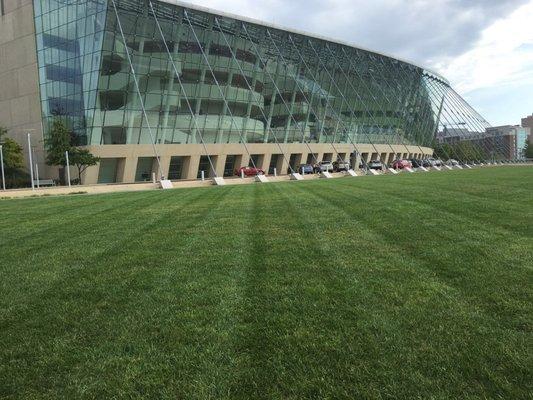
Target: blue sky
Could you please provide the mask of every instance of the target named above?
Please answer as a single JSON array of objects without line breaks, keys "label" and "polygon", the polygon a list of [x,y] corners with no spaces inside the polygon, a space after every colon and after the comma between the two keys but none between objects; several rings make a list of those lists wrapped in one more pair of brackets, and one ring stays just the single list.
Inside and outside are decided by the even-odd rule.
[{"label": "blue sky", "polygon": [[533,0],[296,0],[188,0],[196,4],[338,39],[415,62],[438,72],[449,79],[455,89],[493,125],[520,124],[520,118],[533,113]]}]

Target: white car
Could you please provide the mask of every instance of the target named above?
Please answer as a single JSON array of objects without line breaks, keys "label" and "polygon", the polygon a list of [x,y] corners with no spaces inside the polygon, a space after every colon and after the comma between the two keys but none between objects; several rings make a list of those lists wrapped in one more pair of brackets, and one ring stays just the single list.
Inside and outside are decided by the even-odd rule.
[{"label": "white car", "polygon": [[333,162],[334,171],[348,171],[350,168],[350,162],[346,160],[340,160]]},{"label": "white car", "polygon": [[454,159],[450,159],[446,161],[446,165],[451,166],[455,166],[459,165],[459,162],[456,160]]},{"label": "white car", "polygon": [[331,161],[322,161],[319,163],[315,164],[314,168],[316,172],[333,172],[334,168],[334,167]]}]

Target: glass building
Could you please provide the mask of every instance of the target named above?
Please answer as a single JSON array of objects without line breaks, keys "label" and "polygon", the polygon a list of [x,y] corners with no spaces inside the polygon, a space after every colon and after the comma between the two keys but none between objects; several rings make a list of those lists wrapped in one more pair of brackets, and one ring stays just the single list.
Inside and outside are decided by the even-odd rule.
[{"label": "glass building", "polygon": [[102,159],[99,165],[88,169],[83,183],[127,182],[149,180],[153,173],[175,179],[194,179],[203,171],[212,176],[231,175],[239,166],[254,165],[268,172],[286,173],[302,164],[324,160],[349,159],[357,166],[376,158],[388,163],[397,158],[431,156],[438,137],[453,129],[463,139],[485,132],[489,124],[452,89],[446,79],[420,66],[388,56],[335,41],[170,0],[34,0],[35,31],[42,116],[45,136],[54,119],[63,119],[71,130],[75,144],[85,146]]}]

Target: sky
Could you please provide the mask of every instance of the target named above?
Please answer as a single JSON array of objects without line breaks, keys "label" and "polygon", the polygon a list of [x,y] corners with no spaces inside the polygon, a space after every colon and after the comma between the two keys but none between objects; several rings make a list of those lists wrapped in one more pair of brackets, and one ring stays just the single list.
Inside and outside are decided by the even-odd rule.
[{"label": "sky", "polygon": [[187,0],[191,3],[333,38],[410,61],[436,71],[449,80],[454,88],[479,112],[493,125],[519,124],[522,117],[533,114],[533,0],[294,0]]}]

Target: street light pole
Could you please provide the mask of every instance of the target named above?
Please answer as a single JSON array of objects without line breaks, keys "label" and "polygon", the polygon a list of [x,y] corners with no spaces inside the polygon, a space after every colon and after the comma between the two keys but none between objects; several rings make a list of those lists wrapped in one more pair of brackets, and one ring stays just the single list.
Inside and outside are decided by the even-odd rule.
[{"label": "street light pole", "polygon": [[27,133],[28,147],[29,156],[30,170],[30,177],[32,190],[34,190],[35,189],[34,184],[33,163],[32,152],[31,144],[30,133]]},{"label": "street light pole", "polygon": [[0,145],[0,162],[2,181],[2,187],[4,192],[6,190],[5,179],[4,169],[3,154],[3,147],[4,146]]},{"label": "street light pole", "polygon": [[68,151],[65,151],[66,160],[67,178],[68,182],[68,186],[71,187],[70,167],[69,162],[69,156]]},{"label": "street light pole", "polygon": [[35,177],[37,189],[41,188],[40,187],[40,182],[38,165],[37,158],[35,155],[35,152],[33,147],[32,150],[32,155],[35,162],[34,169],[35,167]]}]

